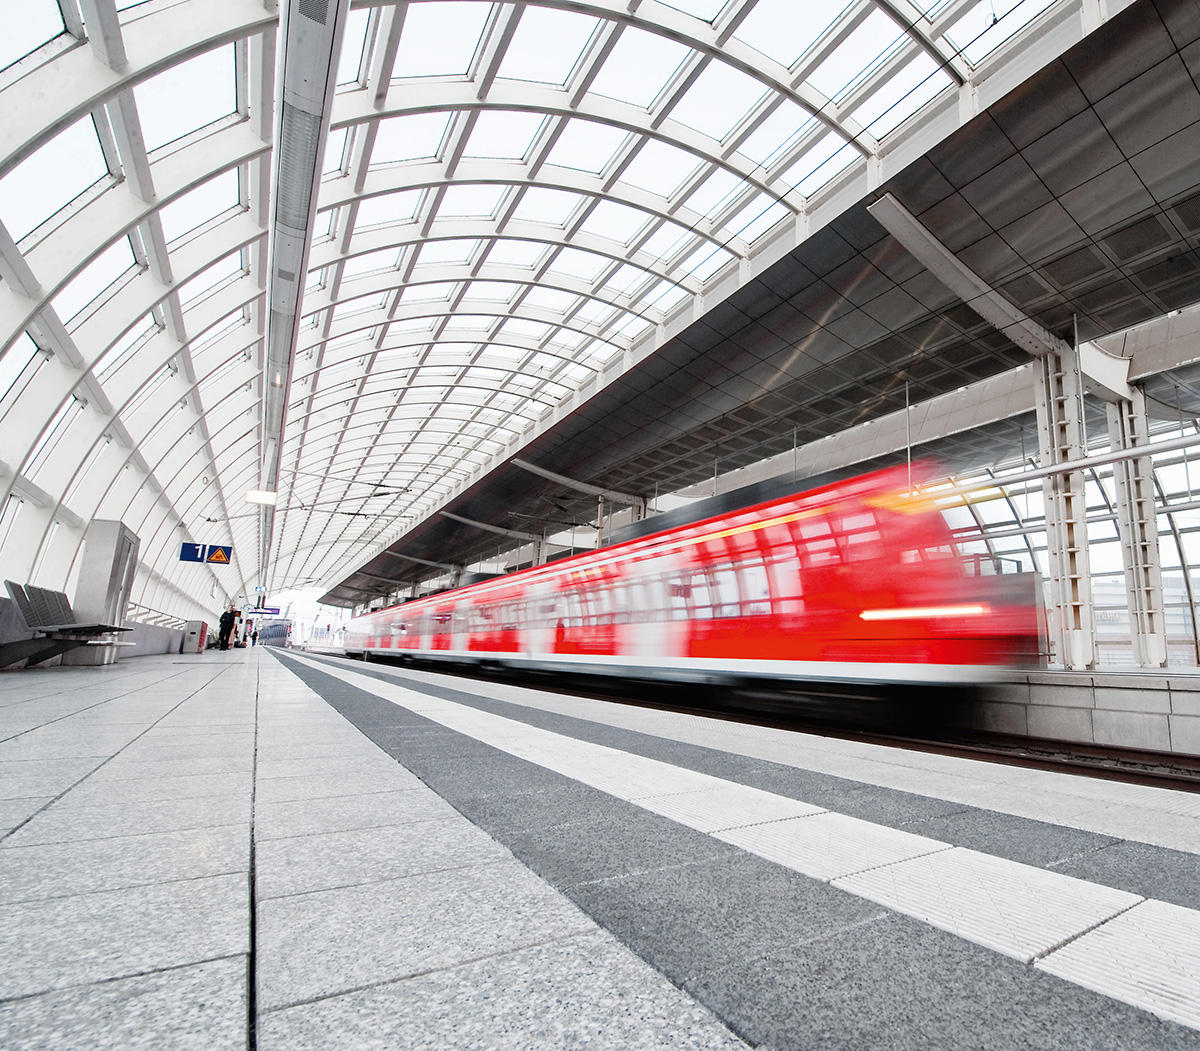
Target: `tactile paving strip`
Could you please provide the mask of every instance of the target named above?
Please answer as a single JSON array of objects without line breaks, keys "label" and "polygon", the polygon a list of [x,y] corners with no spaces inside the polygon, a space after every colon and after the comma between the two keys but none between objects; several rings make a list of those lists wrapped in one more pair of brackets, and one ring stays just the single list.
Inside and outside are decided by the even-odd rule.
[{"label": "tactile paving strip", "polygon": [[1041,970],[1168,1019],[1200,1030],[1200,912],[1157,900],[1145,900],[1126,912],[1078,938],[1035,964]]},{"label": "tactile paving strip", "polygon": [[747,786],[726,783],[700,791],[641,797],[632,800],[639,806],[702,832],[710,833],[742,826],[753,826],[795,817],[808,816],[825,812],[822,808]]},{"label": "tactile paving strip", "polygon": [[949,849],[949,844],[836,813],[826,812],[812,816],[717,832],[714,837],[814,878],[828,881],[873,867]]},{"label": "tactile paving strip", "polygon": [[958,847],[834,880],[834,885],[1009,956],[1028,963],[1072,937],[1142,901],[1139,896],[1058,873]]}]

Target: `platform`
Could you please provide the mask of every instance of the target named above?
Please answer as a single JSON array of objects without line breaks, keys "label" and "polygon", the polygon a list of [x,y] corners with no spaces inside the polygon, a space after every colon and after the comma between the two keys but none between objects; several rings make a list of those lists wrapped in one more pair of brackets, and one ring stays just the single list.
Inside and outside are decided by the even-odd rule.
[{"label": "platform", "polygon": [[147,657],[105,668],[33,670],[0,677],[0,1048],[740,1048],[1200,1048],[1200,796],[893,749],[402,669],[253,648],[191,657]]}]

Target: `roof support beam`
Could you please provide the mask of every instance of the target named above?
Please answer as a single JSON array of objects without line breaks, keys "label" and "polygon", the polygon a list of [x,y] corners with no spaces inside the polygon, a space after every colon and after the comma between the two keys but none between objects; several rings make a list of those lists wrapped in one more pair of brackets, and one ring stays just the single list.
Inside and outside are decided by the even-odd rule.
[{"label": "roof support beam", "polygon": [[578,481],[537,466],[516,457],[511,462],[522,469],[570,488],[615,502],[628,504],[635,508],[638,517],[644,517],[646,509],[646,498],[607,489]]},{"label": "roof support beam", "polygon": [[[948,288],[960,297],[964,302],[1018,345],[1036,357],[1069,351],[1070,346],[1032,319],[967,267],[891,194],[887,194],[867,208],[880,224]],[[1082,343],[1078,349],[1081,367],[1088,381],[1087,391],[1110,403],[1133,395],[1128,382],[1130,359],[1114,357],[1093,343]],[[1147,397],[1147,412],[1157,418],[1174,419],[1176,414],[1167,406]]]},{"label": "roof support beam", "polygon": [[438,513],[443,516],[464,524],[512,538],[540,544],[542,540],[542,536],[500,527],[474,520],[443,510]]},{"label": "roof support beam", "polygon": [[980,277],[967,267],[891,194],[887,193],[867,208],[873,217],[937,278],[978,314],[1002,332],[1012,341],[1036,357],[1068,350],[1068,344],[1052,334],[991,287]]}]

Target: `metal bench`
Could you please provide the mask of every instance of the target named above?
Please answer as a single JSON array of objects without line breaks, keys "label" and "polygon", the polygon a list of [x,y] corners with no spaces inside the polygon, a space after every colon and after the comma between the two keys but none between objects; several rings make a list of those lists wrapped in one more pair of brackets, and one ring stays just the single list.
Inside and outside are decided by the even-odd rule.
[{"label": "metal bench", "polygon": [[132,630],[130,628],[113,625],[77,623],[66,594],[31,585],[22,586],[6,579],[4,584],[24,623],[27,630],[38,633],[37,637],[0,644],[0,668],[25,660],[25,667],[30,667],[72,649],[98,641],[100,636]]}]

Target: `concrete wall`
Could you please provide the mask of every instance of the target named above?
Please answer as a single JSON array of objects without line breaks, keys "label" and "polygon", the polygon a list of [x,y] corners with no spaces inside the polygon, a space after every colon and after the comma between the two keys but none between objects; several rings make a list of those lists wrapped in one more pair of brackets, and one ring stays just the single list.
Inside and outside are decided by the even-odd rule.
[{"label": "concrete wall", "polygon": [[122,645],[119,650],[118,659],[140,656],[159,654],[179,653],[183,638],[183,630],[148,624],[128,623],[133,630],[120,634],[121,643],[133,643],[133,645]]},{"label": "concrete wall", "polygon": [[1063,672],[1030,673],[1010,682],[988,687],[972,719],[972,726],[992,731],[1064,741],[1200,755],[1200,675],[1134,672],[1122,673],[1085,673]]}]

